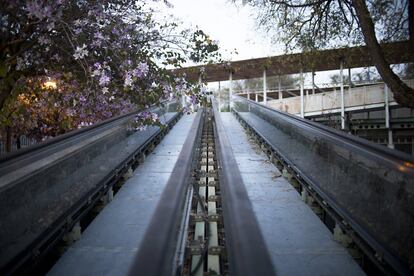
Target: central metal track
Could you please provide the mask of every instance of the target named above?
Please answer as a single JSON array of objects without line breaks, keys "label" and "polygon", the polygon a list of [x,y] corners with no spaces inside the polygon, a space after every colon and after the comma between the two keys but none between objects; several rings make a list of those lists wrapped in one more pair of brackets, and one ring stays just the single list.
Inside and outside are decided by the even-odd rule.
[{"label": "central metal track", "polygon": [[152,218],[134,262],[128,275],[275,275],[273,266],[239,170],[221,120],[214,107],[204,107],[198,111],[191,130],[187,137],[177,162]]},{"label": "central metal track", "polygon": [[207,107],[204,119],[203,129],[201,139],[201,151],[198,162],[196,179],[192,182],[193,188],[193,193],[192,206],[187,239],[187,252],[186,263],[183,275],[203,275],[207,273],[222,275],[228,274],[227,261],[225,251],[225,241],[224,226],[222,218],[221,199],[220,187],[218,179],[217,168],[218,169],[215,148],[215,144],[211,109]]}]

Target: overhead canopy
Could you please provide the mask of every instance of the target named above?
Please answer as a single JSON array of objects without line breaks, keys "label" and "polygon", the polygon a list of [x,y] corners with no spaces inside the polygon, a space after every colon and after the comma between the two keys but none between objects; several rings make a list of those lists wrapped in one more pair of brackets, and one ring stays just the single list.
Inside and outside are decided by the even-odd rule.
[{"label": "overhead canopy", "polygon": [[[229,80],[229,71],[233,71],[233,80],[242,79],[258,78],[263,76],[263,70],[266,69],[267,76],[278,75],[283,75],[299,73],[301,69],[305,72],[332,70],[339,69],[341,60],[344,62],[344,68],[352,68],[372,66],[374,65],[368,50],[366,46],[343,48],[284,55],[270,57],[236,61],[227,63],[213,64],[183,68],[172,70],[177,76],[185,76],[186,80],[197,81],[199,78],[200,72],[204,70],[203,81],[212,82]],[[387,61],[391,64],[414,62],[414,46],[408,42],[395,42],[397,43],[382,44],[382,48],[385,54]]]}]

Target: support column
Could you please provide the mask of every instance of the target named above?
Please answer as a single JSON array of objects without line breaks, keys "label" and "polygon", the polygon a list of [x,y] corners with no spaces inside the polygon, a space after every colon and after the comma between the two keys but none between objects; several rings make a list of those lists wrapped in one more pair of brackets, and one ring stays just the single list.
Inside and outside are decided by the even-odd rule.
[{"label": "support column", "polygon": [[266,105],[267,103],[267,82],[266,69],[264,69],[263,74],[263,104]]},{"label": "support column", "polygon": [[340,90],[341,108],[341,129],[345,129],[345,114],[344,97],[344,88],[343,71],[343,61],[341,61],[340,64]]},{"label": "support column", "polygon": [[314,82],[315,77],[315,73],[316,72],[312,71],[312,94],[315,94],[315,80]]},{"label": "support column", "polygon": [[387,146],[392,149],[394,149],[393,136],[392,130],[390,127],[390,121],[389,102],[389,90],[387,85],[385,83],[384,85],[384,92],[385,110],[385,127],[387,128],[388,132],[388,142]]},{"label": "support column", "polygon": [[181,96],[181,104],[183,108],[186,107],[186,96],[187,95],[183,94]]},{"label": "support column", "polygon": [[232,71],[230,71],[229,76],[229,83],[230,81],[229,87],[230,85],[229,90],[229,106],[230,112],[233,105],[232,98],[233,90],[232,81],[233,83],[233,78]]},{"label": "support column", "polygon": [[301,68],[300,75],[300,107],[300,113],[302,118],[304,118],[304,80],[303,71]]},{"label": "support column", "polygon": [[278,97],[280,101],[283,97],[283,94],[281,88],[281,77],[279,74],[278,79]]},{"label": "support column", "polygon": [[351,68],[348,68],[348,79],[349,77],[348,81],[349,89],[351,89],[352,85],[352,81]]},{"label": "support column", "polygon": [[255,96],[255,101],[258,102],[259,101],[258,98],[258,93],[256,91]]},{"label": "support column", "polygon": [[250,99],[250,90],[247,90],[247,99],[251,100]]},{"label": "support column", "polygon": [[[202,87],[202,75],[200,72],[198,81],[200,89],[200,93],[201,95]],[[192,112],[196,111],[195,110],[195,104],[193,103],[192,102],[191,107]]]},{"label": "support column", "polygon": [[218,83],[218,107],[220,113],[221,111],[221,89],[220,80]]}]

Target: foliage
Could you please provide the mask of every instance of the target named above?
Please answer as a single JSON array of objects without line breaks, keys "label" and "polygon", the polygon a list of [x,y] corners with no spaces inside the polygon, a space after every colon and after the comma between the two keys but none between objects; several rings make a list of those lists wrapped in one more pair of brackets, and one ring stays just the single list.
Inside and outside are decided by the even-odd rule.
[{"label": "foliage", "polygon": [[53,137],[73,129],[91,125],[96,122],[110,118],[115,115],[121,114],[133,111],[137,107],[127,98],[116,97],[111,93],[89,94],[84,90],[80,90],[78,82],[67,76],[59,76],[55,74],[54,81],[50,81],[47,77],[40,77],[25,79],[15,89],[19,93],[16,99],[9,104],[5,109],[5,113],[0,118],[4,121],[0,121],[1,125],[7,125],[12,128],[14,133],[19,134],[24,134],[29,137],[41,140],[49,137]]},{"label": "foliage", "polygon": [[[102,1],[64,0],[49,1],[43,0],[8,0],[0,2],[0,128],[12,127],[15,132],[24,133],[36,137],[53,136],[71,129],[87,125],[136,108],[141,109],[160,102],[179,93],[194,93],[191,84],[170,75],[164,66],[178,67],[189,59],[200,62],[205,62],[212,58],[219,58],[217,53],[218,47],[202,30],[181,30],[172,18],[170,22],[159,22],[154,19],[154,10],[150,7],[151,1],[106,0]],[[46,81],[56,83],[56,89],[43,87]]]},{"label": "foliage", "polygon": [[268,30],[276,30],[276,38],[285,43],[287,50],[298,49],[307,51],[321,48],[360,45],[364,42],[375,66],[383,80],[393,93],[393,97],[401,106],[414,108],[414,89],[405,84],[391,68],[383,52],[380,42],[386,42],[404,40],[411,45],[414,45],[414,2],[409,0],[283,0],[245,0],[258,9],[260,24]]},{"label": "foliage", "polygon": [[[355,45],[360,45],[364,40],[359,24],[354,5],[353,0],[293,0],[277,1],[255,0],[245,0],[250,4],[256,8],[258,15],[258,22],[264,29],[274,34],[277,39],[284,43],[289,50],[298,48],[304,50]],[[407,40],[409,35],[408,24],[408,1],[398,0],[367,0],[366,3],[369,9],[375,28],[376,35],[378,39],[384,42],[403,40]]]}]

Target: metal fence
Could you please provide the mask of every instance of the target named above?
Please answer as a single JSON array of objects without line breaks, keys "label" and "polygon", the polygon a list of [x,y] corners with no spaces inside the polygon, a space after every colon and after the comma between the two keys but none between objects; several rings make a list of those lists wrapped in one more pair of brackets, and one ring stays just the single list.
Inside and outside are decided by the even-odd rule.
[{"label": "metal fence", "polygon": [[[25,136],[21,136],[19,137],[20,143],[20,147],[23,148],[24,148],[35,144],[39,142],[35,139],[29,138]],[[0,155],[4,155],[7,154],[6,147],[6,141],[0,139]],[[19,150],[18,147],[17,139],[14,139],[13,138],[11,151],[13,152]]]}]

